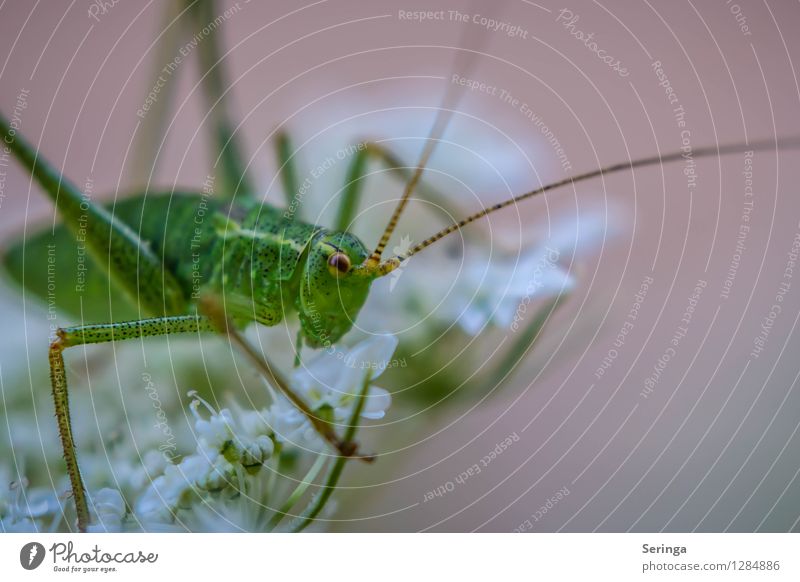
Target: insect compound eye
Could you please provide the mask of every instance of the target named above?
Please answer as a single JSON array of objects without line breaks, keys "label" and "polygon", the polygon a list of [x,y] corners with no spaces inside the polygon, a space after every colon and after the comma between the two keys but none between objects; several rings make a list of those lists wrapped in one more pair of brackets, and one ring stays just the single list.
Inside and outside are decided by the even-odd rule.
[{"label": "insect compound eye", "polygon": [[349,257],[345,254],[341,252],[336,252],[329,256],[328,263],[329,269],[333,275],[342,275],[348,273],[351,267],[351,263]]}]

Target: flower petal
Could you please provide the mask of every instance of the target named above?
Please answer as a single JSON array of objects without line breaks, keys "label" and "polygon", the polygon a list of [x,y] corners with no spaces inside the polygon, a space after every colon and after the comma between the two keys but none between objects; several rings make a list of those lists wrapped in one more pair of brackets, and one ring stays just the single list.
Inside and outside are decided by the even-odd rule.
[{"label": "flower petal", "polygon": [[372,386],[369,391],[361,415],[364,419],[377,420],[383,418],[387,409],[390,407],[392,401],[391,394],[386,390],[376,386]]},{"label": "flower petal", "polygon": [[[384,372],[390,361],[398,345],[398,340],[394,335],[388,334],[378,334],[360,342],[350,350],[346,359],[348,365],[362,372],[369,369],[373,370],[372,377],[373,380],[378,377]],[[355,393],[359,390],[361,386],[356,386]],[[365,374],[361,374],[362,379]]]}]

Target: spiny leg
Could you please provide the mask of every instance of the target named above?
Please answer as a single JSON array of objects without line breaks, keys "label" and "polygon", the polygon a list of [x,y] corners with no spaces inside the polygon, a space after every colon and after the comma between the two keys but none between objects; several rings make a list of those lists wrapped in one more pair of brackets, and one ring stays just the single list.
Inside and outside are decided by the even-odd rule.
[{"label": "spiny leg", "polygon": [[66,348],[89,344],[189,332],[214,331],[214,327],[207,318],[195,315],[187,315],[145,319],[137,321],[103,324],[95,324],[57,329],[57,338],[50,344],[49,357],[51,381],[56,417],[73,495],[76,506],[79,530],[84,532],[89,524],[89,511],[86,494],[78,463],[77,456],[72,430],[67,379],[63,356],[63,352]]},{"label": "spiny leg", "polygon": [[287,380],[278,372],[276,367],[253,347],[233,325],[225,315],[222,301],[215,296],[206,294],[200,298],[200,309],[206,314],[216,330],[227,335],[232,341],[261,373],[269,384],[279,389],[282,394],[297,408],[304,414],[317,433],[344,457],[356,457],[365,462],[370,462],[374,461],[374,455],[364,454],[357,455],[358,451],[357,443],[340,439],[336,433],[333,426],[314,412],[307,404],[290,386]]},{"label": "spiny leg", "polygon": [[[47,163],[33,146],[12,129],[7,119],[0,115],[0,131],[4,143],[37,181],[52,200],[67,227],[75,235],[80,233],[92,258],[144,313],[153,316],[169,313],[185,312],[187,301],[174,275],[165,268],[160,258],[133,230],[102,207],[89,200],[55,168]],[[80,326],[57,330],[58,338],[50,345],[49,358],[53,394],[60,435],[77,509],[79,530],[85,530],[89,519],[87,502],[77,460],[70,421],[67,381],[62,352],[66,347],[153,335],[205,329],[213,329],[203,317],[174,315],[131,322]]]},{"label": "spiny leg", "polygon": [[63,348],[60,338],[51,343],[49,350],[49,361],[51,384],[56,418],[64,457],[71,486],[72,494],[76,507],[78,527],[80,531],[85,532],[89,522],[89,513],[85,490],[77,459],[72,431],[69,403],[69,396],[63,356]]}]

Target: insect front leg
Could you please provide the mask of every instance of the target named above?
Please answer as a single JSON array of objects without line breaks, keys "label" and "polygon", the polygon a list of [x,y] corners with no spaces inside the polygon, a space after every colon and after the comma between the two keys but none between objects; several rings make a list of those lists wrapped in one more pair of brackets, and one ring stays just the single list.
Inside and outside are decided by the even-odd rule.
[{"label": "insect front leg", "polygon": [[216,330],[227,335],[230,339],[241,351],[264,377],[270,385],[276,388],[296,407],[304,414],[315,431],[343,457],[356,458],[365,462],[374,462],[374,455],[366,454],[359,454],[357,443],[344,439],[340,439],[331,424],[309,408],[308,404],[292,389],[288,382],[268,359],[257,351],[232,324],[225,315],[223,301],[218,297],[206,294],[200,298],[200,308],[209,318]]},{"label": "insect front leg", "polygon": [[79,467],[72,430],[67,379],[63,356],[63,351],[68,348],[82,345],[179,333],[214,331],[214,327],[206,317],[194,315],[145,319],[136,321],[78,326],[57,329],[57,337],[51,344],[49,350],[49,360],[52,391],[58,427],[68,474],[76,507],[79,530],[84,532],[89,524],[89,511],[86,493]]}]

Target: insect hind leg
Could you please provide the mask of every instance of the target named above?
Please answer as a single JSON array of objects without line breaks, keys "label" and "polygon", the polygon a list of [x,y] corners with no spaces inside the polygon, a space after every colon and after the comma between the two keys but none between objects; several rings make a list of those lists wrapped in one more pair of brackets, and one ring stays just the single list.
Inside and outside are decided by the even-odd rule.
[{"label": "insect hind leg", "polygon": [[79,467],[72,429],[67,378],[62,351],[68,348],[82,345],[180,333],[211,331],[215,329],[206,317],[194,315],[186,315],[145,319],[134,321],[103,324],[93,324],[58,329],[56,339],[50,344],[49,357],[51,384],[57,422],[74,501],[76,506],[78,529],[84,533],[89,525],[90,516],[86,492]]},{"label": "insect hind leg", "polygon": [[49,362],[52,393],[60,438],[73,496],[76,506],[78,527],[80,531],[86,531],[89,521],[89,514],[86,493],[78,463],[72,431],[69,403],[69,395],[63,353],[65,348],[62,334],[64,330],[59,329],[59,338],[50,344],[49,353]]}]

